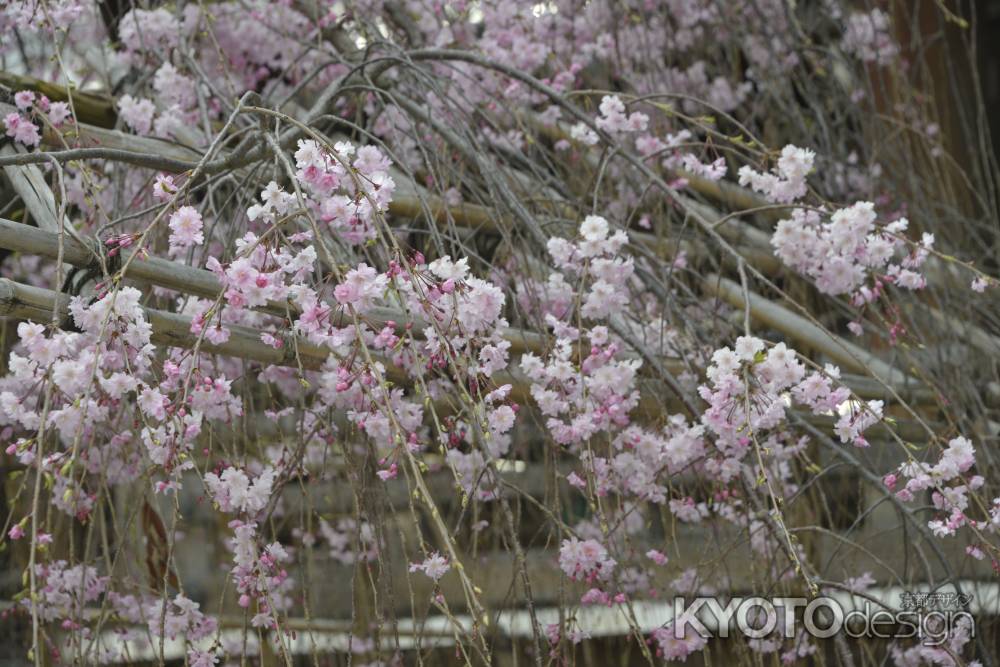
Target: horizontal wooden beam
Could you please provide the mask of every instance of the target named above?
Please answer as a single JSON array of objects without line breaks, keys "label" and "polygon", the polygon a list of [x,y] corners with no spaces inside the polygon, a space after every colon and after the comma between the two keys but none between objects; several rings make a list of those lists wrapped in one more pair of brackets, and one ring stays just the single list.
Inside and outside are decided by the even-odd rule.
[{"label": "horizontal wooden beam", "polygon": [[9,88],[13,91],[29,90],[43,94],[53,101],[70,101],[77,118],[84,122],[103,127],[112,127],[116,124],[117,116],[113,101],[110,96],[81,91],[73,85],[61,85],[32,77],[0,70],[0,84]]},{"label": "horizontal wooden beam", "polygon": [[749,304],[750,314],[752,318],[825,355],[843,367],[855,372],[871,375],[895,388],[905,389],[922,386],[917,381],[870,352],[833,334],[806,318],[750,290],[744,290],[740,284],[719,275],[711,274],[705,276],[704,287],[708,293],[718,297],[733,307],[742,310]]}]

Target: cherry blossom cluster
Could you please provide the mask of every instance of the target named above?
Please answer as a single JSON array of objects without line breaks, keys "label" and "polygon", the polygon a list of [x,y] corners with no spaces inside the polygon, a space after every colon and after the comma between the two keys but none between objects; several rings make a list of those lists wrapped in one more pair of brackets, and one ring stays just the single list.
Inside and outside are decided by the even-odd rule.
[{"label": "cherry blossom cluster", "polygon": [[[632,259],[617,256],[628,237],[622,230],[610,235],[608,222],[600,216],[588,216],[580,226],[580,239],[574,242],[556,237],[549,240],[548,249],[556,267],[573,277],[575,283],[582,279],[585,286],[583,293],[573,294],[563,273],[552,273],[548,284],[557,302],[543,305],[546,321],[556,335],[555,349],[545,362],[532,353],[526,353],[521,360],[521,367],[532,382],[531,393],[543,415],[547,417],[547,428],[559,444],[580,443],[598,432],[626,426],[629,422],[628,414],[638,402],[638,391],[634,389],[636,374],[642,362],[623,357],[621,346],[612,339],[606,326],[596,325],[583,332],[570,324],[575,318],[569,304],[580,301],[579,315],[589,320],[603,320],[626,305],[628,298],[627,286],[634,269]],[[583,347],[587,355],[577,369],[574,358]],[[589,349],[583,345],[589,339]]]},{"label": "cherry blossom cluster", "polygon": [[292,558],[287,550],[277,541],[261,546],[257,525],[251,522],[244,522],[238,519],[230,522],[229,526],[234,532],[228,543],[233,553],[233,565],[231,577],[238,595],[238,605],[245,609],[255,606],[256,611],[251,620],[253,627],[276,628],[278,623],[277,615],[291,606],[292,600],[288,593],[294,584],[285,566]]},{"label": "cherry blossom cluster", "polygon": [[297,170],[296,177],[310,195],[307,205],[344,241],[351,244],[359,244],[374,239],[376,233],[375,218],[385,212],[395,189],[395,183],[389,174],[390,162],[376,146],[356,147],[348,142],[338,142],[330,152],[313,140],[300,140],[295,156]]},{"label": "cherry blossom cluster", "polygon": [[[69,310],[80,334],[57,330],[49,334],[41,324],[25,322],[17,326],[22,352],[12,352],[9,360],[10,375],[3,379],[3,390],[0,394],[0,417],[3,423],[34,431],[41,427],[46,391],[52,395],[47,408],[46,425],[58,434],[62,443],[68,446],[83,434],[92,435],[96,425],[104,424],[114,436],[117,432],[111,424],[119,406],[141,398],[143,393],[153,391],[141,381],[151,369],[153,348],[150,342],[151,328],[139,303],[142,294],[132,287],[107,294],[89,306],[78,296],[71,301]],[[60,490],[55,504],[71,515],[87,516],[94,498],[81,487],[79,478],[63,465],[70,459],[65,451],[48,452],[43,460],[35,462],[36,441],[22,438],[8,448],[25,464],[36,463],[51,471]],[[127,453],[122,440],[112,437],[104,446],[98,445],[82,454],[79,462],[91,472],[104,472],[112,482],[123,481],[134,475],[136,461]],[[156,411],[165,410],[161,402]]]},{"label": "cherry blossom cluster", "polygon": [[[247,89],[252,89],[270,76],[272,67],[285,68],[293,77],[320,64],[315,53],[292,55],[297,37],[316,33],[317,26],[304,15],[283,4],[277,6],[257,1],[248,5],[232,2],[218,3],[210,16],[193,5],[175,13],[164,8],[150,9],[134,8],[122,15],[118,28],[121,50],[113,53],[118,61],[137,70],[149,69],[153,76],[146,79],[144,94],[127,94],[118,99],[118,111],[125,124],[137,134],[187,140],[204,134],[204,118],[219,119],[224,107],[211,87],[199,87],[194,77],[211,71],[215,83],[228,87],[235,82]],[[184,60],[177,51],[182,44],[195,48],[199,52],[198,67]],[[91,6],[85,17],[93,21],[96,7]],[[322,80],[334,75],[339,68],[331,67]],[[99,28],[85,23],[87,27],[99,33]],[[168,52],[173,55],[164,58],[159,55]],[[221,74],[224,62],[228,73]],[[210,22],[211,32],[204,29]]]},{"label": "cherry blossom cluster", "polygon": [[638,404],[639,392],[635,387],[636,373],[642,362],[635,359],[615,359],[619,347],[607,339],[606,329],[599,328],[590,335],[591,351],[578,370],[572,362],[575,347],[570,340],[562,340],[545,365],[533,353],[526,353],[521,359],[521,367],[532,382],[532,395],[543,415],[548,417],[547,426],[555,441],[565,445],[582,442],[599,432],[626,426],[629,422],[628,413]]},{"label": "cherry blossom cluster", "polygon": [[925,233],[920,244],[915,246],[900,235],[908,229],[908,221],[903,217],[881,227],[876,225],[877,215],[871,202],[859,202],[849,207],[837,210],[828,216],[815,210],[795,209],[791,218],[778,221],[771,242],[779,258],[795,270],[812,278],[820,291],[831,295],[850,294],[854,305],[861,306],[879,299],[888,284],[911,290],[923,289],[927,281],[919,271],[934,244],[934,235]]},{"label": "cherry blossom cluster", "polygon": [[[333,291],[334,305],[317,299],[314,294],[304,293],[302,313],[295,324],[296,330],[314,342],[329,346],[334,352],[321,377],[321,398],[328,404],[342,408],[369,434],[387,436],[391,441],[388,417],[376,407],[384,394],[374,371],[385,373],[385,362],[390,362],[416,377],[433,376],[448,378],[491,405],[505,398],[507,390],[488,391],[487,380],[498,370],[506,367],[509,344],[498,331],[507,324],[502,315],[506,295],[493,284],[470,275],[466,259],[455,262],[446,256],[428,264],[420,254],[402,263],[393,261],[384,273],[362,263],[350,270]],[[423,323],[423,340],[414,344],[396,334],[396,322],[371,328],[366,319],[379,304],[398,306]],[[397,411],[397,423],[409,432],[403,435],[409,441],[423,420],[421,408],[405,399],[401,390],[393,389],[387,397]],[[511,408],[500,406],[491,408],[487,420],[498,437],[512,427]],[[361,344],[382,355],[372,369],[354,351]],[[357,316],[363,322],[358,330],[350,319]],[[355,359],[353,364],[338,363],[335,359]],[[432,393],[445,388],[432,383]]]},{"label": "cherry blossom cluster", "polygon": [[[709,382],[698,390],[708,406],[702,417],[703,424],[715,434],[720,451],[743,452],[756,435],[782,426],[785,422],[787,408],[794,403],[787,396],[819,415],[839,411],[850,398],[850,390],[843,386],[834,386],[840,374],[835,366],[827,365],[823,371],[807,372],[797,354],[781,342],[767,349],[765,341],[754,337],[744,336],[737,339],[734,349],[724,347],[715,351],[706,373]],[[862,433],[882,418],[882,401],[871,401],[853,406],[839,417],[835,429],[842,442],[865,448],[868,444]]]},{"label": "cherry blossom cluster", "polygon": [[[109,591],[105,597],[118,618],[137,627],[123,628],[119,631],[121,637],[139,645],[155,642],[161,637],[171,640],[181,638],[193,645],[202,645],[217,637],[218,621],[201,611],[201,605],[182,594],[177,594],[170,598],[147,593],[139,595],[125,594]],[[98,643],[97,650],[108,661],[117,661],[126,657],[123,645],[105,646]],[[187,654],[193,664],[213,665],[213,652],[190,647]]]},{"label": "cherry blossom cluster", "polygon": [[856,57],[865,62],[871,62],[883,65],[892,63],[899,52],[899,47],[891,33],[890,18],[882,9],[874,8],[868,12],[854,12],[847,18],[846,26],[841,45],[844,51]]},{"label": "cherry blossom cluster", "polygon": [[[224,296],[226,309],[238,312],[266,305],[270,301],[278,302],[297,297],[306,302],[313,295],[306,286],[301,284],[301,280],[312,268],[317,256],[314,246],[284,248],[276,249],[265,243],[253,232],[248,232],[236,242],[236,258],[224,265],[211,256],[206,263],[207,268],[217,274],[225,289]],[[296,238],[296,243],[303,243],[311,237],[306,234]]]},{"label": "cherry blossom cluster", "polygon": [[[635,147],[639,154],[651,161],[655,158],[660,158],[660,163],[664,169],[670,172],[682,171],[709,181],[718,181],[728,173],[728,166],[725,157],[719,157],[710,162],[706,163],[694,153],[686,149],[686,144],[696,143],[694,134],[689,129],[682,129],[674,133],[668,133],[662,138],[646,132],[635,139]],[[682,176],[671,180],[671,186],[680,189],[688,185],[688,179]],[[639,225],[648,228],[649,224],[640,220]]]},{"label": "cherry blossom cluster", "polygon": [[609,556],[605,547],[596,540],[592,539],[582,540],[574,537],[563,541],[559,551],[559,566],[571,580],[602,581],[609,579],[613,573],[616,563],[614,559]]},{"label": "cherry blossom cluster", "polygon": [[[612,135],[617,135],[626,133],[643,132],[647,129],[649,119],[647,115],[641,112],[627,113],[625,105],[617,96],[603,96],[599,106],[599,115],[595,122],[599,129]],[[574,125],[570,130],[571,137],[585,145],[592,146],[598,143],[600,137],[586,124],[581,122]]]},{"label": "cherry blossom cluster", "polygon": [[[139,615],[135,617],[135,610],[129,608],[133,600],[114,599],[115,608],[127,612],[122,616],[132,617],[137,621],[144,620],[151,635],[155,637],[163,636],[172,640],[182,636],[193,642],[197,642],[214,634],[218,628],[216,620],[200,611],[200,605],[181,594],[177,594],[170,600],[152,599],[145,601]],[[163,620],[161,636],[161,617]]]},{"label": "cherry blossom cluster", "polygon": [[[345,517],[337,520],[334,525],[322,518],[319,523],[319,535],[325,543],[331,558],[335,561],[345,564],[351,564],[356,562],[373,560],[377,554],[373,525],[367,522]],[[317,543],[317,536],[302,532],[300,528],[295,530],[301,534],[300,538],[303,545],[311,547]]]},{"label": "cherry blossom cluster", "polygon": [[54,128],[60,128],[70,118],[70,111],[67,102],[51,102],[47,96],[35,93],[29,90],[21,90],[13,96],[17,110],[6,115],[3,120],[6,136],[21,144],[30,148],[37,146],[41,142],[40,125],[45,121]]},{"label": "cherry blossom cluster", "polygon": [[[40,616],[48,621],[61,621],[65,629],[74,629],[79,627],[84,617],[84,609],[86,605],[99,599],[107,590],[109,577],[100,575],[94,567],[80,564],[71,566],[63,559],[36,565],[36,575],[41,582],[39,599],[35,605]],[[26,606],[32,606],[32,602],[26,599],[21,602]]]},{"label": "cherry blossom cluster", "polygon": [[[152,135],[163,138],[185,138],[191,126],[197,126],[197,97],[194,79],[178,71],[170,61],[163,63],[155,72],[152,83],[156,101],[143,97],[136,98],[130,95],[124,95],[117,101],[120,116],[129,128],[139,135]],[[127,28],[132,23],[127,16],[123,25]],[[133,14],[133,18],[139,14]]]},{"label": "cherry blossom cluster", "polygon": [[[195,245],[200,245],[204,243],[203,224],[202,215],[192,206],[182,206],[171,214],[169,221],[171,232],[169,239],[170,246],[169,251],[171,255],[178,255],[182,253],[188,248]],[[166,185],[160,182],[161,191],[166,192],[162,188]]]},{"label": "cherry blossom cluster", "polygon": [[812,150],[787,145],[782,150],[775,168],[768,172],[759,172],[747,165],[741,167],[738,173],[740,185],[749,186],[755,191],[761,193],[770,201],[778,203],[788,203],[803,198],[807,192],[806,178],[813,168],[816,155]]},{"label": "cherry blossom cluster", "polygon": [[[974,446],[971,441],[963,437],[952,438],[944,449],[938,462],[934,465],[917,461],[909,461],[902,464],[897,472],[885,476],[884,481],[888,489],[895,492],[897,497],[905,502],[913,501],[923,493],[930,492],[932,503],[940,518],[929,520],[928,525],[937,537],[954,536],[958,529],[970,522],[980,529],[989,529],[990,522],[977,522],[966,516],[970,506],[969,493],[983,487],[986,481],[981,475],[969,473],[976,463]],[[982,558],[981,550],[976,549],[974,553],[977,557]],[[905,485],[897,489],[897,484],[905,479]]]},{"label": "cherry blossom cluster", "polygon": [[602,130],[612,134],[624,132],[641,132],[646,130],[649,120],[648,116],[640,112],[633,112],[627,115],[624,103],[616,96],[606,96],[602,98],[599,108],[600,116],[595,123]]},{"label": "cherry blossom cluster", "polygon": [[[902,236],[909,226],[908,220],[902,217],[883,225],[876,225],[877,215],[873,202],[860,201],[848,207],[832,211],[810,208],[792,208],[791,217],[778,221],[771,242],[776,254],[784,263],[812,279],[821,292],[832,295],[850,294],[854,306],[860,307],[878,300],[889,284],[910,290],[921,290],[927,282],[919,270],[927,259],[935,241],[933,234],[924,233],[918,245]],[[807,193],[806,176],[812,171],[815,155],[813,151],[788,145],[782,151],[775,169],[763,174],[746,165],[739,170],[740,185],[749,185],[772,202],[790,203],[802,198]],[[861,326],[853,323],[852,330]]]},{"label": "cherry blossom cluster", "polygon": [[707,640],[692,629],[682,638],[677,638],[673,624],[654,630],[651,634],[651,641],[655,646],[655,655],[671,662],[676,661],[684,661],[691,655],[704,649],[707,644]]},{"label": "cherry blossom cluster", "polygon": [[88,3],[84,0],[57,0],[46,4],[44,11],[37,0],[11,0],[1,10],[13,25],[25,26],[45,31],[49,33],[69,28],[88,8]]},{"label": "cherry blossom cluster", "polygon": [[245,472],[234,467],[227,467],[221,474],[209,473],[205,475],[205,484],[215,502],[223,512],[243,514],[250,517],[256,516],[267,504],[271,496],[276,473],[273,468],[266,469],[258,476],[251,480]]},{"label": "cherry blossom cluster", "polygon": [[[143,644],[160,637],[172,640],[181,637],[194,645],[216,636],[218,625],[216,620],[200,611],[200,605],[181,594],[166,598],[150,594],[138,595],[123,595],[111,589],[112,581],[110,576],[100,574],[96,567],[82,564],[71,566],[64,560],[53,560],[35,565],[35,573],[39,583],[38,594],[34,601],[28,598],[20,599],[20,605],[27,610],[34,609],[42,620],[56,623],[65,634],[50,645],[52,658],[58,662],[65,651],[70,657],[82,641],[93,652],[88,654],[94,662],[122,661],[125,657],[122,644],[108,646],[104,637],[95,633],[96,624],[94,614],[103,603],[119,618],[135,627],[118,630],[119,637]],[[191,648],[192,659],[212,653]]]}]

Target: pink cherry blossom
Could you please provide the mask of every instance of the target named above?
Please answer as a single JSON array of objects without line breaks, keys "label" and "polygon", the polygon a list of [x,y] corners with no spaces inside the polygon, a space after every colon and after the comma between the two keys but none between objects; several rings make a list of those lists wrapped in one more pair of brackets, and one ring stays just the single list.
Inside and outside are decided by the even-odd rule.
[{"label": "pink cherry blossom", "polygon": [[428,577],[437,582],[449,571],[451,567],[446,558],[442,556],[436,551],[427,557],[423,562],[411,564],[409,568],[409,572],[422,572]]},{"label": "pink cherry blossom", "polygon": [[381,275],[373,268],[363,263],[347,273],[344,281],[338,285],[334,291],[335,297],[340,304],[349,305],[362,312],[372,307],[377,299],[381,297],[388,283],[387,277]]},{"label": "pink cherry blossom", "polygon": [[190,206],[183,206],[172,214],[169,221],[169,226],[172,232],[169,240],[172,253],[180,251],[193,245],[202,245],[204,241],[202,217],[198,211]]},{"label": "pink cherry blossom", "polygon": [[564,573],[573,580],[605,580],[610,577],[616,565],[616,561],[609,557],[605,547],[594,539],[582,540],[574,537],[563,541],[559,551],[559,564]]}]

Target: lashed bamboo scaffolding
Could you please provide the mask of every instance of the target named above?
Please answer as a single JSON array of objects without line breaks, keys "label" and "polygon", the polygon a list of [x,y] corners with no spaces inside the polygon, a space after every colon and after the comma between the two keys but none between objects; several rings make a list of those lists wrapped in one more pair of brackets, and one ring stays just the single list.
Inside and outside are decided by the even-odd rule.
[{"label": "lashed bamboo scaffolding", "polygon": [[[428,214],[435,220],[449,219],[494,232],[502,217],[488,208],[475,205],[447,206],[442,199],[428,193],[406,177],[393,174],[404,182],[389,211],[393,214],[410,217]],[[802,327],[803,320],[777,305],[755,301],[757,307],[753,315],[794,339],[803,341],[853,369],[865,372],[873,369],[857,361],[857,347],[850,351],[849,344],[813,325]],[[207,297],[216,297],[221,287],[210,273],[151,258],[134,274],[146,273],[145,279],[152,283]],[[769,272],[777,271],[778,266],[762,232],[728,218],[719,230],[727,237],[751,242],[741,250],[752,265]],[[120,151],[113,159],[147,161],[142,166],[153,166],[147,156],[135,155],[135,137],[111,130],[93,127],[77,127],[78,138],[89,136],[103,143],[105,150]],[[145,139],[143,148],[149,149],[156,157],[165,153],[166,169],[192,168],[200,155],[197,150],[153,139]],[[695,191],[712,196],[722,203],[738,202],[747,206],[760,204],[757,196],[729,184],[711,188],[702,187],[701,179],[695,179]],[[874,359],[878,378],[907,393],[913,388],[923,400],[930,398],[930,392],[916,388],[905,376],[872,355],[862,354],[861,358]],[[514,351],[539,350],[544,343],[544,336],[511,329],[509,337]],[[883,387],[867,378],[848,378],[848,384],[855,380],[856,392],[863,397],[884,395]],[[652,235],[636,234],[639,242],[661,255],[677,249],[677,242],[665,243]],[[706,220],[722,219],[719,213],[699,202],[685,198],[685,206]],[[288,304],[268,304],[265,310],[281,317],[290,311]],[[523,401],[528,395],[524,382],[515,382],[515,396]],[[403,319],[400,313],[376,313],[376,319]],[[72,151],[63,151],[64,157],[87,157],[86,149],[78,156]],[[306,353],[304,367],[311,367],[316,362]],[[46,136],[49,142],[61,142],[62,137]],[[81,246],[74,249],[74,257],[82,258]],[[185,273],[187,279],[176,280],[176,273]],[[224,164],[231,158],[224,156],[216,160]],[[251,346],[251,355],[262,353]],[[265,352],[260,359],[274,358]],[[648,399],[642,402],[647,408],[652,405]],[[698,247],[686,244],[686,251]],[[247,332],[239,332],[241,342]],[[731,295],[731,289],[719,296]],[[205,346],[206,350],[213,351],[213,346]]]},{"label": "lashed bamboo scaffolding", "polygon": [[[312,370],[320,369],[330,356],[330,350],[293,336],[287,336],[283,348],[277,349],[260,341],[260,331],[240,325],[227,325],[231,333],[229,340],[216,345],[191,332],[192,318],[182,315],[145,307],[145,314],[152,327],[152,343],[185,349],[197,348],[205,353],[229,356],[267,364]],[[42,322],[50,322],[53,314],[64,321],[69,315],[69,297],[64,294],[0,278],[0,315]],[[650,379],[639,382],[641,397],[635,413],[641,421],[661,419],[672,406],[662,383]],[[526,404],[530,399],[530,382],[516,369],[494,373],[492,379],[497,385],[511,384],[510,396],[517,401]],[[921,426],[907,421],[896,423],[896,433],[904,440],[917,440],[927,436]],[[386,377],[393,382],[406,383],[410,380],[403,370],[386,363]],[[831,427],[836,418],[810,415],[802,415],[811,423],[826,428]],[[891,429],[886,424],[877,424],[870,431],[874,438],[888,437]],[[451,406],[446,400],[438,406],[444,411]]]},{"label": "lashed bamboo scaffolding", "polygon": [[[183,293],[215,300],[223,291],[223,286],[212,272],[144,254],[138,248],[127,248],[122,259],[129,269],[124,277],[146,282]],[[0,218],[0,248],[54,259],[58,257],[61,243],[64,262],[82,268],[95,265],[102,248],[96,244],[90,248],[77,240],[4,219]],[[840,360],[835,354],[839,353],[844,365],[856,369],[859,361],[839,348],[850,344],[835,337],[787,310],[768,302],[768,308],[762,311],[759,306],[762,297],[756,297],[751,304],[755,314],[772,326],[804,341],[834,359]],[[511,345],[511,352],[516,354],[528,351],[543,353],[547,344],[544,334],[519,328],[508,327],[499,332]],[[375,308],[367,316],[373,323],[382,324],[393,321],[401,332],[405,323],[410,322],[412,331],[420,337],[429,324],[402,311],[388,308]],[[845,376],[845,382],[860,398],[886,397],[885,388],[876,380],[860,376]],[[933,400],[933,393],[922,389],[913,380],[905,381],[895,378],[891,385],[906,396],[922,401]],[[296,304],[271,302],[258,310],[282,318],[299,313]],[[893,370],[876,365],[885,363],[852,345],[846,349],[862,360],[871,359],[877,369],[888,378]],[[730,281],[719,285],[727,285],[727,302],[734,292],[740,298],[732,302],[735,307],[743,307],[742,294]],[[682,373],[685,367],[679,359],[665,359],[664,363],[671,372]],[[793,323],[798,334],[790,333],[789,323]],[[860,367],[863,373],[866,369],[863,362]]]}]

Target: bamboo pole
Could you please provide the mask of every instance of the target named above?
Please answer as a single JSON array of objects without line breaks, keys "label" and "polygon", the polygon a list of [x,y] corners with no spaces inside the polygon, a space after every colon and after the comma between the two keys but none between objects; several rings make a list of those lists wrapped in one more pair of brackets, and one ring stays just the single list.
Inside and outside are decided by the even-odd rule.
[{"label": "bamboo pole", "polygon": [[88,123],[104,127],[114,127],[117,117],[113,100],[106,96],[92,93],[83,92],[70,85],[60,85],[28,76],[20,75],[5,71],[0,71],[0,85],[4,85],[16,92],[22,90],[31,90],[45,95],[53,101],[67,101],[71,103],[78,119]]},{"label": "bamboo pole", "polygon": [[[212,272],[156,257],[147,257],[136,248],[126,250],[125,259],[132,253],[140,252],[128,265],[127,278],[143,281],[183,293],[211,299],[217,298],[223,292],[223,286]],[[57,234],[0,218],[0,248],[56,259],[59,251],[59,239]],[[511,345],[510,351],[515,355],[528,351],[543,355],[548,345],[548,337],[541,333],[520,328],[506,327],[499,332]],[[430,325],[424,320],[392,308],[374,308],[366,317],[375,324],[384,326],[389,321],[395,322],[400,332],[408,321],[413,333],[422,338]],[[79,267],[92,266],[96,261],[96,253],[104,250],[97,247],[91,248],[72,238],[63,238],[63,260],[69,264]],[[861,396],[867,398],[886,396],[886,391],[877,381],[861,376],[845,376],[845,383]],[[289,302],[271,302],[258,310],[283,318],[299,313],[297,306]],[[667,358],[663,362],[671,372],[677,374],[684,371],[685,367],[681,360]],[[934,400],[931,392],[914,390],[909,393],[923,401]]]},{"label": "bamboo pole", "polygon": [[829,332],[805,318],[751,291],[745,291],[738,283],[718,275],[710,274],[704,277],[704,284],[707,292],[722,299],[737,309],[744,309],[748,300],[751,317],[824,354],[842,366],[855,372],[872,375],[898,390],[918,386],[918,382],[899,369],[893,367],[877,356],[844,339]]},{"label": "bamboo pole", "polygon": [[[148,256],[139,248],[129,248],[123,255],[123,264],[128,262],[127,278],[143,281],[183,293],[210,299],[216,299],[224,290],[222,284],[212,272],[156,257]],[[12,221],[0,218],[0,248],[54,259],[58,257],[59,239],[57,234]],[[546,345],[545,338],[535,332],[507,327],[500,331],[504,339],[511,343],[511,350],[515,353],[527,351],[542,352]],[[63,261],[81,268],[95,265],[98,253],[104,250],[97,246],[90,248],[75,239],[63,238]],[[399,323],[399,329],[409,321],[415,334],[422,336],[430,325],[421,319],[392,308],[374,308],[366,318],[380,325],[393,321]],[[298,306],[290,302],[270,302],[258,310],[282,318],[299,313]],[[137,257],[128,261],[137,252]]]},{"label": "bamboo pole", "polygon": [[[156,285],[207,298],[216,298],[220,293],[221,285],[212,272],[155,257],[148,257],[136,248],[130,248],[123,255],[123,260],[127,260],[132,253],[139,252],[139,256],[132,260],[127,277],[149,282]],[[59,238],[58,234],[20,223],[0,218],[0,247],[17,252],[57,259],[59,251]],[[96,245],[90,248],[74,238],[63,238],[63,261],[82,269],[97,264],[98,253],[105,251]]]},{"label": "bamboo pole", "polygon": [[[203,352],[243,358],[268,364],[296,367],[300,358],[304,368],[319,369],[330,354],[329,350],[303,340],[289,337],[284,348],[276,349],[260,341],[260,332],[240,325],[226,325],[232,334],[226,343],[214,344],[207,340],[201,340],[200,348]],[[64,294],[0,278],[0,315],[42,322],[49,322],[53,313],[63,320],[69,317],[69,297]],[[182,315],[148,308],[144,308],[145,314],[153,329],[152,341],[158,344],[189,349],[194,348],[199,338],[191,332],[192,318]]]},{"label": "bamboo pole", "polygon": [[[268,364],[317,370],[324,364],[331,354],[330,350],[286,334],[284,348],[276,349],[260,341],[260,331],[238,325],[226,325],[231,333],[229,340],[217,345],[203,339],[198,348],[205,353],[224,355]],[[0,315],[42,322],[49,322],[54,311],[61,319],[68,317],[69,296],[52,291],[0,278]],[[198,342],[198,337],[191,332],[192,317],[146,308],[145,314],[152,327],[152,343],[192,350]],[[678,408],[668,402],[670,395],[662,383],[654,380],[642,380],[639,384],[641,398],[635,414],[640,421],[657,421]],[[511,384],[511,400],[524,404],[530,401],[530,381],[516,368],[494,374],[491,379],[498,385]],[[390,363],[385,363],[387,379],[395,383],[408,384],[412,381],[406,372]],[[909,439],[918,439],[923,432],[918,424],[902,421],[896,425],[900,436]],[[812,423],[829,426],[833,418],[802,415]],[[874,436],[888,435],[886,424],[877,424],[873,429]],[[446,398],[435,403],[443,411],[452,407]]]}]

